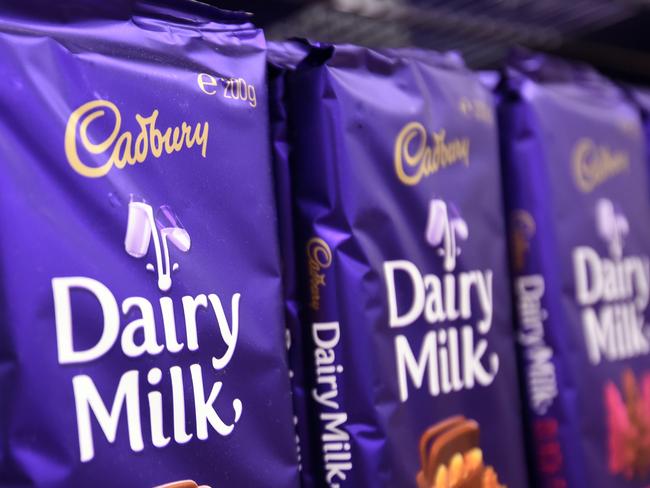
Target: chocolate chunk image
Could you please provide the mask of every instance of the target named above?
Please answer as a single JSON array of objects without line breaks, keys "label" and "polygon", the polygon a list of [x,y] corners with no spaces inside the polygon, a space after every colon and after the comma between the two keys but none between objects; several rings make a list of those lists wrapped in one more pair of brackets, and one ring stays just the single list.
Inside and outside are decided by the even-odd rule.
[{"label": "chocolate chunk image", "polygon": [[191,480],[181,480],[179,481],[171,482],[159,485],[152,488],[211,488],[207,485],[198,485],[195,481]]},{"label": "chocolate chunk image", "polygon": [[421,468],[416,477],[418,488],[506,488],[499,483],[497,474],[492,467],[484,464],[483,455],[480,445],[480,429],[478,423],[459,415],[442,420],[425,431],[419,443]]}]

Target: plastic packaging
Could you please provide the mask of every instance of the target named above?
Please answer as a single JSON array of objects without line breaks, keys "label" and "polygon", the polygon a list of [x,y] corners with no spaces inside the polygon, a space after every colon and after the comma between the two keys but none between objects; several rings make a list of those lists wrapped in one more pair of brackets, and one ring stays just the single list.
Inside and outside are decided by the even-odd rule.
[{"label": "plastic packaging", "polygon": [[89,19],[64,23],[13,21],[0,24],[0,425],[0,486],[87,487],[148,487],[192,479],[183,485],[297,487],[298,471],[282,310],[281,271],[269,146],[264,36],[240,14],[228,13],[193,2],[174,7],[159,3],[135,5],[129,20]]}]

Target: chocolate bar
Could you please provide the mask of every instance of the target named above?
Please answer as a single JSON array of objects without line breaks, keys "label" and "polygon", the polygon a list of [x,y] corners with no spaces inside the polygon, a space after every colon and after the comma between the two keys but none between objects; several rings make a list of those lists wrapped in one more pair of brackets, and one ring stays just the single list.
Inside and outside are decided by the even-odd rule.
[{"label": "chocolate bar", "polygon": [[650,234],[647,154],[640,114],[622,89],[589,67],[539,54],[521,53],[512,58],[501,87],[500,121],[506,192],[512,246],[514,291],[517,311],[517,337],[521,353],[530,445],[535,481],[541,486],[611,488],[647,485],[650,481],[646,463],[645,429],[636,378],[643,378],[650,370],[650,308]]},{"label": "chocolate bar", "polygon": [[311,451],[318,467],[317,482],[344,487],[378,487],[412,486],[421,468],[417,446],[423,432],[440,419],[460,415],[481,425],[481,449],[505,485],[520,487],[527,485],[520,418],[502,413],[518,411],[516,360],[512,339],[505,225],[502,212],[498,141],[493,94],[457,55],[416,50],[375,50],[353,46],[307,43],[308,55],[286,74],[289,162],[296,250],[310,409],[314,418]]},{"label": "chocolate bar", "polygon": [[[0,14],[0,372],[0,486],[146,488],[191,477],[209,486],[297,487],[299,474],[282,309],[281,269],[268,135],[265,39],[246,14],[227,12],[196,2],[132,2],[126,18],[94,17],[87,2],[69,1],[64,7],[75,13],[74,2],[88,15],[64,22]],[[172,486],[198,486],[189,480]]]}]

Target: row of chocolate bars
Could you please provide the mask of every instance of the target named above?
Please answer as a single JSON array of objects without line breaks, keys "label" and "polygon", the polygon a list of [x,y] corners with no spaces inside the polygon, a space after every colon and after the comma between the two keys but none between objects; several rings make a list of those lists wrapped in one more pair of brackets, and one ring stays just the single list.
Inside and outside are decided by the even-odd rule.
[{"label": "row of chocolate bars", "polygon": [[520,488],[641,487],[650,484],[650,195],[649,187],[650,93],[610,81],[589,68],[538,54],[517,52],[500,72],[479,73],[468,70],[459,56],[412,49],[379,50],[301,41],[268,44],[246,16],[191,3],[136,4],[127,19],[87,18],[57,22],[17,15],[0,21],[0,485],[4,487],[316,487]]}]

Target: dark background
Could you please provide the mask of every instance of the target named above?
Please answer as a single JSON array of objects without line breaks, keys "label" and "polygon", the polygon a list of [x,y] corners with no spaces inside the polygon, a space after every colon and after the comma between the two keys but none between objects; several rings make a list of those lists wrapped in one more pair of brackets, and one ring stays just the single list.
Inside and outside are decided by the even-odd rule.
[{"label": "dark background", "polygon": [[470,66],[477,69],[497,67],[511,46],[520,45],[588,62],[611,76],[628,81],[650,85],[650,0],[201,0],[227,9],[248,11],[254,14],[254,22],[266,30],[268,38],[275,39],[297,36],[326,41],[346,42],[375,47],[417,46],[437,50],[459,50]]},{"label": "dark background", "polygon": [[[253,13],[253,23],[265,29],[268,38],[308,37],[315,40],[357,44],[372,47],[393,47],[414,46],[441,51],[459,50],[469,66],[476,69],[497,68],[512,46],[521,46],[587,62],[611,77],[629,82],[650,85],[650,0],[199,0],[228,10],[243,10]],[[134,0],[0,0],[0,15],[38,17],[65,22],[75,17],[117,16],[128,18]],[[173,3],[180,0],[144,0],[153,3]]]}]

